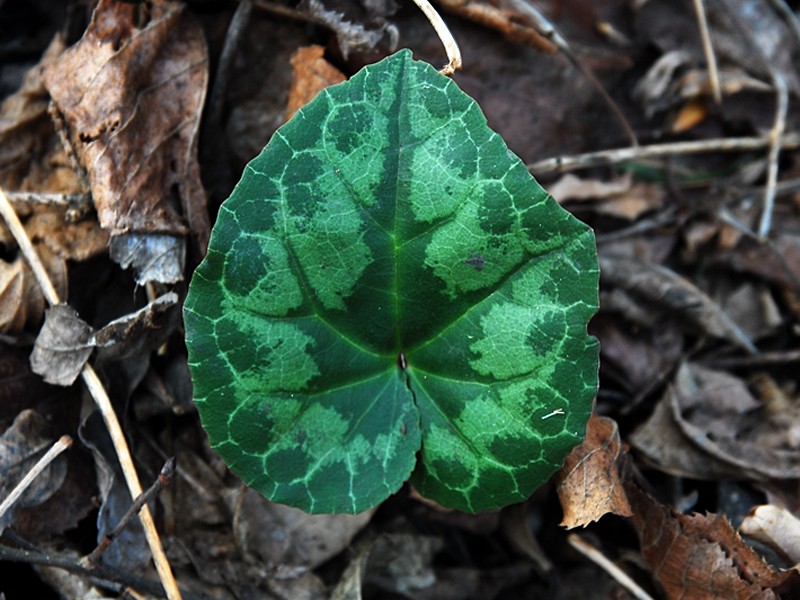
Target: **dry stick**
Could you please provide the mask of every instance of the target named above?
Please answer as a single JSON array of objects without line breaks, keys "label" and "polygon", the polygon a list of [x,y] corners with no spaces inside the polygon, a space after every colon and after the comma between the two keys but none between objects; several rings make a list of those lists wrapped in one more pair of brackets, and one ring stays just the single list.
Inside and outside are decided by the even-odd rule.
[{"label": "dry stick", "polygon": [[655,600],[631,578],[598,550],[578,535],[574,534],[570,534],[567,539],[571,546],[596,564],[606,572],[638,600]]},{"label": "dry stick", "polygon": [[101,540],[93,551],[82,560],[83,565],[90,566],[97,563],[102,555],[115,538],[119,536],[143,505],[149,503],[151,499],[155,498],[164,487],[170,484],[174,476],[175,472],[176,459],[173,457],[168,459],[154,482],[148,489],[138,496],[120,520],[116,527]]},{"label": "dry stick", "polygon": [[[122,429],[107,393],[95,371],[87,362],[82,370],[81,375],[100,411],[110,435],[132,498],[134,499],[142,493],[142,488]],[[2,189],[0,189],[0,212],[30,267],[49,305],[59,304],[59,297],[42,263],[32,245],[17,215]],[[148,506],[144,505],[139,514],[159,577],[169,600],[180,600],[181,595],[165,554]]]},{"label": "dry stick", "polygon": [[452,34],[440,15],[433,7],[428,0],[413,0],[416,5],[421,9],[433,27],[443,44],[449,61],[440,71],[443,75],[450,76],[457,70],[461,69],[462,61],[460,50]]},{"label": "dry stick", "polygon": [[221,53],[215,78],[209,97],[208,108],[208,120],[216,124],[220,124],[224,102],[224,95],[228,88],[228,78],[239,43],[246,28],[253,6],[252,0],[241,0],[230,22]]},{"label": "dry stick", "polygon": [[73,442],[72,437],[65,435],[58,439],[53,445],[36,463],[26,474],[3,501],[0,505],[0,519],[7,512],[43,470],[59,455],[71,446]]},{"label": "dry stick", "polygon": [[708,67],[709,78],[715,103],[720,106],[722,99],[722,95],[716,58],[712,44],[703,0],[693,0],[693,4],[697,19],[704,53]]},{"label": "dry stick", "polygon": [[[773,136],[755,136],[753,137],[719,138],[699,141],[665,143],[598,151],[578,155],[549,158],[528,165],[528,169],[536,174],[557,173],[586,168],[623,163],[628,161],[677,155],[717,152],[743,152],[761,150],[770,146]],[[794,132],[783,135],[779,144],[782,149],[794,149],[800,146],[800,133]]]},{"label": "dry stick", "polygon": [[623,129],[632,146],[638,146],[638,140],[632,128],[616,102],[611,97],[593,73],[578,57],[572,50],[569,44],[554,25],[544,15],[537,7],[533,6],[529,0],[504,0],[516,12],[520,13],[531,20],[535,26],[544,37],[552,41],[599,93]]},{"label": "dry stick", "polygon": [[770,143],[769,147],[767,179],[764,194],[762,212],[758,230],[759,240],[764,241],[769,234],[774,206],[779,165],[778,160],[781,147],[781,139],[784,135],[788,105],[788,90],[786,82],[781,74],[773,69],[772,73],[776,91],[776,111],[774,124],[769,134]]}]

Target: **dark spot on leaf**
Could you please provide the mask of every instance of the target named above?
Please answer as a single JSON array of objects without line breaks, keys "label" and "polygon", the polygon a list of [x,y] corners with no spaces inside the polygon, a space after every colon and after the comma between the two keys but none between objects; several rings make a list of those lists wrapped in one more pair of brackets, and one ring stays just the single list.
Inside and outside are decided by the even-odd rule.
[{"label": "dark spot on leaf", "polygon": [[486,262],[486,258],[479,254],[475,253],[469,258],[465,260],[464,259],[464,263],[474,268],[477,272],[481,272]]}]

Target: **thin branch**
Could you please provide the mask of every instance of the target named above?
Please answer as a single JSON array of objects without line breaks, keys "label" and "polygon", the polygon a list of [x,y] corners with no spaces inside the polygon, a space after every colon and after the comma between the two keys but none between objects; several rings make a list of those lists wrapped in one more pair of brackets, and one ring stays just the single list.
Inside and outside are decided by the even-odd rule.
[{"label": "thin branch", "polygon": [[[125,436],[107,393],[95,371],[90,364],[86,362],[81,375],[98,407],[108,430],[122,469],[131,497],[135,499],[143,492]],[[46,300],[51,305],[60,304],[60,299],[41,261],[33,247],[16,213],[10,203],[4,191],[0,188],[0,212],[30,266]],[[181,595],[165,554],[149,508],[145,503],[139,514],[158,574],[169,600],[180,600]]]},{"label": "thin branch", "polygon": [[570,534],[567,539],[570,545],[605,571],[632,595],[638,600],[655,600],[629,576],[598,550],[578,535],[574,534]]},{"label": "thin branch", "polygon": [[450,76],[456,71],[462,68],[462,59],[460,50],[452,34],[444,21],[428,0],[413,0],[416,5],[420,8],[433,27],[443,44],[448,58],[448,64],[443,67],[440,72],[444,75]]},{"label": "thin branch", "polygon": [[769,234],[774,207],[779,166],[778,161],[781,148],[781,143],[785,129],[788,106],[788,89],[785,79],[777,70],[772,70],[773,78],[776,90],[776,111],[774,124],[769,134],[769,146],[767,180],[765,187],[761,217],[759,225],[758,234],[760,241],[765,240]]},{"label": "thin branch", "polygon": [[708,73],[715,104],[720,105],[722,101],[722,96],[716,57],[711,41],[704,3],[703,0],[693,0],[693,4],[697,19],[704,53],[708,67]]},{"label": "thin branch", "polygon": [[70,436],[65,435],[58,439],[53,445],[36,463],[26,474],[3,501],[0,505],[0,518],[7,512],[44,469],[51,464],[56,457],[72,446],[73,441]]},{"label": "thin branch", "polygon": [[[744,152],[762,150],[770,146],[772,140],[770,135],[749,137],[721,138],[696,141],[666,143],[597,151],[578,155],[549,158],[528,165],[528,169],[535,174],[558,173],[599,166],[612,165],[632,161],[676,155],[682,155],[718,152]],[[794,132],[782,136],[780,144],[781,149],[794,149],[800,147],[800,133]]]},{"label": "thin branch", "polygon": [[166,462],[158,476],[152,485],[135,499],[131,506],[122,517],[116,527],[100,541],[95,549],[81,561],[86,565],[90,566],[98,563],[102,555],[108,547],[124,530],[132,519],[141,509],[146,504],[156,497],[163,488],[171,483],[174,476],[176,461],[173,456]]},{"label": "thin branch", "polygon": [[253,6],[253,0],[241,0],[235,11],[228,28],[223,47],[219,60],[214,81],[209,98],[207,119],[215,124],[220,124],[224,103],[224,95],[228,88],[228,78],[240,41],[248,23]]}]

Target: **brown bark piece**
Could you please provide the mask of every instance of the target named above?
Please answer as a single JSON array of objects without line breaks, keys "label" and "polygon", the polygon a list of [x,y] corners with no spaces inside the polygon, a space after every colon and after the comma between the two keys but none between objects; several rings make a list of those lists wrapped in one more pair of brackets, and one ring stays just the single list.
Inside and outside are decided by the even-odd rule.
[{"label": "brown bark piece", "polygon": [[[208,60],[202,32],[186,15],[181,4],[174,2],[154,3],[150,20],[141,30],[136,23],[137,5],[101,0],[82,39],[45,69],[44,82],[68,126],[71,142],[82,165],[87,170],[100,224],[113,235],[134,232],[162,233],[182,236],[187,230],[184,218],[202,249],[206,246],[209,228],[205,194],[199,179],[196,151],[199,122],[206,91]],[[181,211],[174,205],[178,199]]]},{"label": "brown bark piece", "polygon": [[324,57],[324,47],[317,45],[313,45],[300,48],[291,56],[291,63],[293,72],[292,83],[290,89],[286,117],[287,121],[292,118],[297,111],[308,103],[321,91],[329,86],[342,82],[346,79],[345,75],[327,61]]},{"label": "brown bark piece", "polygon": [[610,418],[593,415],[588,423],[586,436],[582,442],[571,451],[558,475],[558,485],[557,489],[564,513],[561,525],[567,528],[585,526],[609,513],[627,517],[632,515],[631,509],[625,494],[617,467],[617,463],[621,450],[621,443],[617,423]]}]

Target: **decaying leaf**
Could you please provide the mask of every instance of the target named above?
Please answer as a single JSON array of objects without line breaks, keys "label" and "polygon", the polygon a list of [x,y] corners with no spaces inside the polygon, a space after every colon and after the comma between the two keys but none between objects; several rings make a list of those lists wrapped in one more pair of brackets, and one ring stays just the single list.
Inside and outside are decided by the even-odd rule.
[{"label": "decaying leaf", "polygon": [[[12,490],[49,448],[54,440],[49,431],[50,426],[42,416],[32,410],[22,410],[0,437],[0,500],[4,500]],[[66,455],[58,458],[39,475],[10,509],[4,515],[0,515],[0,534],[12,522],[15,509],[39,505],[46,500],[60,488],[66,474]]]},{"label": "decaying leaf", "polygon": [[609,513],[625,516],[631,516],[631,510],[624,491],[617,465],[621,450],[621,443],[617,423],[610,418],[593,415],[589,420],[585,439],[568,455],[562,468],[557,475],[559,496],[564,513],[561,525],[567,528],[585,526]]},{"label": "decaying leaf", "polygon": [[289,575],[294,571],[296,575],[314,568],[336,555],[349,545],[354,536],[369,523],[374,511],[367,511],[357,515],[330,514],[310,515],[300,510],[271,502],[252,489],[244,487],[234,506],[234,534],[241,551],[255,560]]},{"label": "decaying leaf", "polygon": [[345,80],[344,74],[324,59],[324,47],[316,45],[300,48],[292,55],[291,60],[293,74],[286,114],[287,121],[303,106],[312,100],[319,92],[328,87]]},{"label": "decaying leaf", "polygon": [[[774,411],[755,398],[742,380],[732,375],[687,362],[680,369],[659,405],[663,404],[645,425],[632,436],[632,443],[647,454],[659,467],[669,472],[704,479],[746,474],[755,480],[800,478],[800,449],[795,441],[794,424],[800,416],[800,406],[795,402]],[[677,439],[672,424],[681,432]]]},{"label": "decaying leaf", "polygon": [[[25,259],[20,255],[10,262],[0,259],[0,333],[18,333],[28,325],[38,324],[44,313],[46,304],[40,288]],[[59,295],[64,298],[67,288],[67,277],[65,260],[54,255],[47,249],[37,245],[37,251]]]},{"label": "decaying leaf", "polygon": [[394,40],[393,47],[396,43],[398,34],[394,26],[384,22],[377,29],[368,29],[358,22],[348,20],[343,12],[328,9],[320,0],[303,0],[300,5],[302,9],[306,11],[319,22],[325,25],[335,32],[340,50],[343,56],[347,58],[351,52],[366,52],[374,49],[382,39],[386,32]]},{"label": "decaying leaf", "polygon": [[66,304],[58,304],[47,310],[44,324],[36,340],[31,357],[31,366],[34,372],[42,376],[47,383],[66,386],[74,382],[92,351],[92,347],[87,344],[92,328],[82,321],[75,310]]},{"label": "decaying leaf", "polygon": [[739,529],[741,533],[766,544],[791,563],[795,564],[795,570],[800,564],[800,519],[784,508],[769,504],[755,507],[743,521]]},{"label": "decaying leaf", "polygon": [[45,67],[55,61],[64,48],[63,38],[57,34],[37,65],[29,70],[20,89],[4,100],[0,109],[0,187],[12,191],[32,191],[66,193],[78,192],[80,188],[77,176],[57,136],[48,112],[49,97],[42,81],[42,73]]},{"label": "decaying leaf", "polygon": [[750,352],[756,352],[755,347],[735,322],[705,293],[687,280],[668,268],[631,257],[607,254],[602,254],[600,260],[601,271],[604,283],[621,288],[684,319],[693,326],[710,335],[728,340]]},{"label": "decaying leaf", "polygon": [[633,522],[639,536],[643,555],[652,569],[653,575],[663,588],[668,598],[686,598],[729,600],[776,599],[783,588],[798,584],[798,574],[794,572],[777,572],[766,564],[736,533],[724,517],[717,515],[687,515],[677,514],[648,495],[631,479],[626,484],[625,489],[633,511]]},{"label": "decaying leaf", "polygon": [[87,170],[100,224],[114,236],[129,233],[181,236],[191,231],[200,250],[205,248],[209,229],[205,194],[200,182],[196,156],[197,133],[206,90],[208,61],[202,32],[178,2],[163,2],[152,4],[149,22],[140,29],[136,22],[137,6],[131,4],[102,0],[97,6],[88,29],[81,40],[45,69],[44,82],[68,126],[71,143],[83,167]]},{"label": "decaying leaf", "polygon": [[634,221],[646,212],[659,208],[663,204],[664,194],[663,189],[651,183],[637,182],[628,174],[609,182],[591,179],[582,179],[572,174],[567,174],[548,188],[551,194],[560,204],[569,200],[586,201],[595,201],[595,209],[598,213]]},{"label": "decaying leaf", "polygon": [[[42,376],[47,383],[65,386],[72,385],[95,347],[104,349],[103,359],[115,359],[144,353],[161,344],[174,327],[175,308],[178,303],[177,293],[171,292],[156,299],[138,311],[115,320],[96,332],[82,320],[73,308],[65,304],[56,305],[47,310],[45,322],[36,340],[31,358],[31,365],[34,372]],[[168,322],[172,316],[173,323]]]}]

